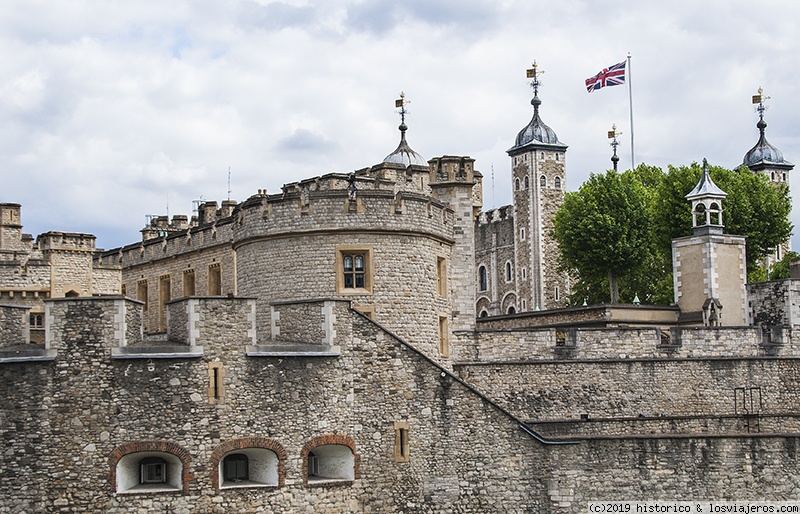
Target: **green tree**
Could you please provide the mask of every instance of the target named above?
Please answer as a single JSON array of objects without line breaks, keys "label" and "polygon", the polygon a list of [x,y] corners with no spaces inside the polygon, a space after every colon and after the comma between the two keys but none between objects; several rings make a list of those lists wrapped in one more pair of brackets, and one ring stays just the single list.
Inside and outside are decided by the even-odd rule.
[{"label": "green tree", "polygon": [[791,251],[786,253],[782,259],[774,264],[770,269],[768,277],[769,280],[778,280],[790,278],[790,264],[792,260],[797,259],[800,255],[796,252]]},{"label": "green tree", "polygon": [[649,193],[638,178],[629,172],[620,174],[610,170],[606,174],[594,174],[575,192],[567,193],[563,204],[555,216],[553,234],[561,249],[562,264],[565,268],[576,270],[585,285],[595,284],[606,276],[611,304],[619,302],[619,278],[640,267],[644,257],[651,253],[652,241],[648,208]]},{"label": "green tree", "polygon": [[[684,198],[700,180],[702,169],[696,162],[689,166],[669,167],[666,173],[659,168],[642,164],[632,171],[594,175],[576,192],[567,194],[564,204],[555,217],[554,235],[561,248],[561,265],[575,275],[570,303],[579,306],[585,299],[591,303],[622,300],[629,303],[637,295],[642,303],[667,304],[673,301],[672,259],[672,239],[692,235],[691,204]],[[711,166],[709,171],[713,181],[729,195],[722,204],[725,233],[746,236],[748,280],[752,282],[768,279],[767,271],[760,266],[765,256],[791,236],[792,226],[789,219],[791,203],[787,186],[771,184],[765,175],[753,173],[746,168],[732,170]],[[786,270],[777,265],[770,272],[769,278],[784,276]]]},{"label": "green tree", "polygon": [[[710,165],[709,172],[712,179],[728,196],[722,203],[725,233],[746,236],[746,255],[748,276],[756,276],[763,259],[776,247],[790,237],[793,227],[789,220],[791,204],[788,187],[784,184],[772,185],[764,174],[755,174],[745,167],[732,170]],[[698,182],[702,174],[702,168],[696,162],[690,166],[670,167],[658,187],[654,200],[653,218],[654,234],[659,250],[671,258],[671,242],[674,238],[691,235],[692,231],[691,205],[684,197]]]}]

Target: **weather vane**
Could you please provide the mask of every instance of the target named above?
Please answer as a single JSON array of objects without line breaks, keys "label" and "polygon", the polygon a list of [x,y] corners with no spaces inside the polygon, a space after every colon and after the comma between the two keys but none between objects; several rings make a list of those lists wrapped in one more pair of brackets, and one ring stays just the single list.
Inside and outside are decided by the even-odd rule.
[{"label": "weather vane", "polygon": [[399,95],[401,97],[395,101],[395,107],[399,109],[399,113],[401,116],[401,124],[405,126],[404,120],[405,116],[408,112],[405,105],[412,103],[405,99],[405,94],[401,91]]},{"label": "weather vane", "polygon": [[540,84],[538,77],[545,72],[543,70],[539,70],[538,65],[534,59],[534,61],[531,68],[526,70],[526,74],[527,78],[531,78],[533,80],[529,83],[534,90],[535,95],[538,95],[538,88]]},{"label": "weather vane", "polygon": [[612,129],[608,133],[608,138],[612,140],[610,144],[613,149],[613,155],[611,158],[613,165],[614,171],[617,171],[619,159],[617,155],[617,148],[619,144],[617,137],[618,135],[622,135],[623,132],[617,131],[616,124],[612,124]]},{"label": "weather vane", "polygon": [[764,111],[769,107],[764,105],[764,101],[769,100],[771,97],[763,95],[763,88],[759,87],[757,95],[752,95],[752,104],[759,104],[755,109],[759,114],[761,119],[763,119]]}]

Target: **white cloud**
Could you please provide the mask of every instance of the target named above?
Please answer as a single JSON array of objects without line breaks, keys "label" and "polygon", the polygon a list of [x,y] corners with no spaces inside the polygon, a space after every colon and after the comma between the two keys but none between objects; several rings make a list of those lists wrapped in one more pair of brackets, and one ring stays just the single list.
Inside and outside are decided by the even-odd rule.
[{"label": "white cloud", "polygon": [[568,146],[568,187],[573,190],[590,174],[611,166],[606,132],[614,122],[622,132],[621,165],[629,165],[628,91],[620,86],[587,94],[582,80],[631,53],[637,160],[657,165],[686,164],[706,157],[713,163],[733,167],[757,140],[756,118],[748,99],[761,85],[772,98],[767,116],[769,138],[791,162],[800,162],[800,136],[794,115],[800,47],[793,24],[800,8],[788,2],[762,2],[757,9],[743,1],[653,3],[568,0],[563,2],[415,0],[409,2],[357,1],[114,2],[91,0],[68,3],[13,0],[0,12],[0,156],[5,171],[0,200],[22,203],[25,231],[68,230],[96,233],[99,245],[107,248],[136,241],[147,213],[188,213],[193,199],[225,199],[230,168],[232,198],[242,201],[262,187],[276,192],[283,183],[335,171],[349,171],[376,163],[395,148],[399,137],[393,99],[403,89],[411,101],[408,140],[425,158],[445,154],[470,154],[486,178],[486,206],[492,204],[490,178],[494,167],[494,204],[510,202],[510,172],[505,151],[532,114],[525,70],[535,58],[543,70],[541,116]]}]

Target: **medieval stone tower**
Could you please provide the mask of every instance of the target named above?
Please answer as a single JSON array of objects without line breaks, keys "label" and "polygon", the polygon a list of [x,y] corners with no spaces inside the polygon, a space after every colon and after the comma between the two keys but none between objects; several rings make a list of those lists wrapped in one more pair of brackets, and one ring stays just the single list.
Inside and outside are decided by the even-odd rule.
[{"label": "medieval stone tower", "polygon": [[[745,154],[742,164],[754,172],[763,174],[777,187],[789,186],[789,172],[793,169],[794,164],[784,159],[782,152],[767,141],[765,134],[767,124],[764,120],[764,112],[766,108],[763,102],[768,98],[763,95],[763,90],[759,87],[758,94],[753,96],[753,103],[757,105],[757,110],[759,114],[759,120],[756,126],[759,130],[760,134],[757,144]],[[775,249],[774,253],[766,258],[764,264],[768,266],[782,259],[787,252],[791,251],[791,240],[789,239]]]},{"label": "medieval stone tower", "polygon": [[517,134],[514,146],[506,152],[511,159],[512,171],[514,216],[516,225],[515,242],[516,276],[519,307],[522,311],[547,309],[563,306],[568,290],[568,283],[565,275],[557,270],[559,252],[556,242],[548,235],[552,228],[554,215],[563,202],[566,173],[566,145],[559,141],[555,132],[541,120],[539,113],[541,102],[538,96],[539,82],[536,63],[528,72],[535,95],[531,101],[534,111],[531,121]]}]

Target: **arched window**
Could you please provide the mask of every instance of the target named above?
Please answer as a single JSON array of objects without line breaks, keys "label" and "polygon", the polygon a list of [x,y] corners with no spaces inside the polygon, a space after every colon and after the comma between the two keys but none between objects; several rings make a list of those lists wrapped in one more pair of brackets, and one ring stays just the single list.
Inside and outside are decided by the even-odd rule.
[{"label": "arched window", "polygon": [[515,314],[516,312],[515,308],[513,305],[508,307],[507,314]]},{"label": "arched window", "polygon": [[241,488],[280,488],[283,484],[283,465],[287,457],[286,452],[280,444],[273,440],[261,437],[255,437],[230,440],[223,443],[214,450],[211,457],[213,464],[211,471],[211,477],[214,487],[218,489]]},{"label": "arched window", "polygon": [[545,176],[543,175],[539,178],[540,187],[545,188],[546,188],[547,184],[547,180]]},{"label": "arched window", "polygon": [[479,291],[487,291],[487,271],[485,266],[481,265],[478,270],[478,275]]},{"label": "arched window", "polygon": [[174,454],[157,451],[144,451],[131,453],[121,457],[114,468],[117,493],[148,491],[179,491],[184,488],[183,479],[183,462]]},{"label": "arched window", "polygon": [[561,181],[560,177],[556,176],[554,179],[554,188],[556,189],[560,189],[561,187]]},{"label": "arched window", "polygon": [[541,159],[545,159],[545,154],[543,151],[541,154]]},{"label": "arched window", "polygon": [[354,444],[351,437],[340,435],[318,436],[305,444],[301,453],[305,483],[310,486],[317,485],[330,485],[334,482],[349,483],[359,477],[358,464],[358,459],[354,451]]},{"label": "arched window", "polygon": [[488,313],[485,309],[481,311],[479,316],[480,318],[484,318],[488,317]]},{"label": "arched window", "polygon": [[520,182],[518,177],[516,180],[515,178],[515,190],[518,191],[520,190]]},{"label": "arched window", "polygon": [[773,171],[771,174],[771,180],[774,181],[775,179],[775,174]]},{"label": "arched window", "polygon": [[529,189],[529,180],[528,176],[525,176],[524,179],[524,187],[526,190]]},{"label": "arched window", "polygon": [[512,269],[511,262],[506,262],[505,271],[506,278],[506,282],[510,282],[512,279]]},{"label": "arched window", "polygon": [[555,155],[556,162],[557,161],[561,160],[560,159],[560,156],[557,152]]}]

